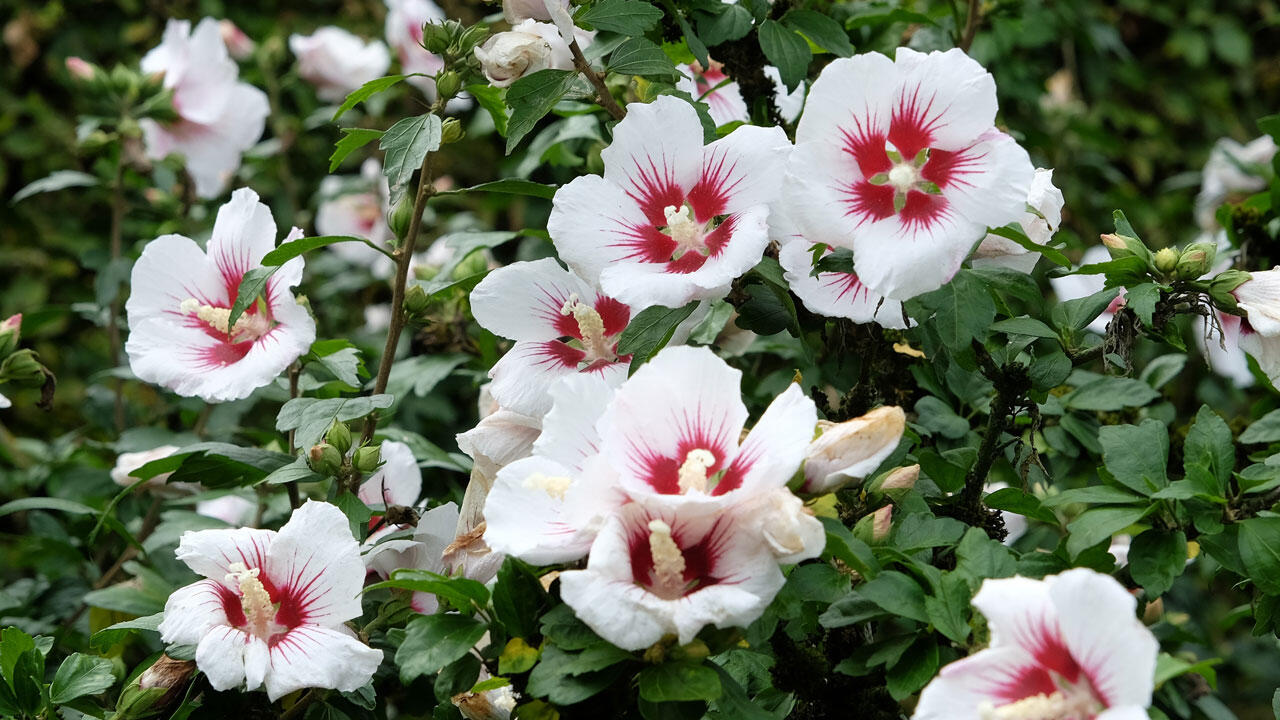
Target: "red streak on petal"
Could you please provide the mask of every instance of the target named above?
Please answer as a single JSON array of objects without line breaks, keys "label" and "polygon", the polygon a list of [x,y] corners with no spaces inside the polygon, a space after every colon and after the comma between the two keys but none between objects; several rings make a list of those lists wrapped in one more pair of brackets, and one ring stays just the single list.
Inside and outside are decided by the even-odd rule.
[{"label": "red streak on petal", "polygon": [[601,295],[596,298],[594,308],[600,315],[604,324],[604,333],[607,338],[621,333],[629,323],[631,311],[628,306],[610,297]]}]

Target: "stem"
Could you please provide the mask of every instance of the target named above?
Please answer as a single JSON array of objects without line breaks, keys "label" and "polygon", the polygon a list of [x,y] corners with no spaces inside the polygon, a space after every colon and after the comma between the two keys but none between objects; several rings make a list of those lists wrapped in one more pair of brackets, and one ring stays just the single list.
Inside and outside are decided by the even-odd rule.
[{"label": "stem", "polygon": [[[122,255],[122,227],[125,210],[125,201],[123,184],[124,148],[121,143],[112,184],[109,272],[113,272]],[[118,317],[120,309],[120,287],[117,282],[109,307],[108,324],[108,333],[112,366],[120,366],[121,341]],[[125,428],[125,414],[122,378],[116,378],[113,383],[114,402],[113,411],[113,421],[117,433],[121,433]]]},{"label": "stem", "polygon": [[[93,589],[100,589],[107,586],[118,572],[122,569],[122,566],[137,555],[138,547],[130,544],[121,554],[114,564],[94,583]],[[160,509],[163,503],[161,497],[155,497],[145,516],[137,538],[139,544],[146,540],[155,529],[158,524]]]},{"label": "stem", "polygon": [[575,68],[586,76],[596,90],[598,103],[616,120],[622,120],[626,115],[626,110],[619,106],[604,83],[601,75],[592,69],[582,52],[576,39],[569,43],[569,48],[573,56]]},{"label": "stem", "polygon": [[979,21],[979,0],[969,0],[967,18],[963,34],[959,43],[959,47],[967,53],[976,35]]},{"label": "stem", "polygon": [[[399,340],[405,321],[403,306],[410,265],[422,223],[422,218],[427,201],[433,192],[430,161],[432,155],[428,153],[423,157],[413,208],[413,215],[403,242],[395,252],[397,266],[391,305],[392,316],[373,391],[374,396],[385,392]],[[372,440],[378,421],[377,413],[373,413],[367,418],[362,436],[362,445]]]},{"label": "stem", "polygon": [[[290,399],[298,398],[300,388],[298,384],[301,366],[298,362],[294,362],[289,368],[288,373],[290,393]],[[297,509],[301,504],[300,492],[296,481],[286,482],[286,488],[292,509]],[[289,454],[292,455],[296,452],[295,437],[296,430],[289,430],[288,435],[288,444]]]},{"label": "stem", "polygon": [[1004,368],[998,367],[983,345],[976,340],[972,343],[982,374],[994,382],[996,393],[989,410],[987,424],[975,463],[967,474],[961,496],[961,506],[976,512],[981,509],[982,494],[992,467],[1002,448],[1000,441],[1002,435],[1012,427],[1016,411],[1031,385],[1027,374],[1008,367]]}]

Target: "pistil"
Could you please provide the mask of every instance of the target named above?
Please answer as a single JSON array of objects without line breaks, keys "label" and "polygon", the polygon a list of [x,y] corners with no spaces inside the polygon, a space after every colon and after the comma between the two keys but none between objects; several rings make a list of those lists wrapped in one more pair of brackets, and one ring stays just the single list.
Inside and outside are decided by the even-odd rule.
[{"label": "pistil", "polygon": [[616,360],[616,355],[606,341],[604,322],[599,312],[589,305],[582,303],[576,294],[571,294],[560,310],[562,315],[572,315],[576,321],[588,364],[601,360],[609,362]]},{"label": "pistil", "polygon": [[228,566],[229,571],[225,578],[227,584],[237,586],[241,595],[241,605],[246,621],[246,631],[264,640],[270,637],[275,615],[275,609],[269,595],[259,577],[260,568],[249,568],[243,563],[236,562]]},{"label": "pistil", "polygon": [[672,255],[672,260],[678,260],[685,254],[691,251],[707,256],[710,252],[705,242],[704,233],[704,227],[693,218],[691,208],[687,205],[678,206],[668,206],[664,208],[664,215],[667,222],[666,233],[675,241],[677,246]]},{"label": "pistil", "polygon": [[523,484],[526,488],[542,490],[554,499],[562,501],[573,482],[571,478],[564,476],[549,476],[542,473],[534,473],[527,478]]},{"label": "pistil", "polygon": [[266,334],[271,328],[271,320],[263,313],[242,313],[233,327],[229,323],[231,309],[202,304],[193,298],[188,298],[180,303],[180,310],[185,313],[192,314],[215,330],[227,335],[231,341],[256,340]]},{"label": "pistil", "polygon": [[662,520],[654,519],[648,523],[650,552],[653,562],[653,592],[663,598],[670,599],[682,597],[687,584],[685,580],[686,563],[681,550],[673,538],[670,526]]},{"label": "pistil", "polygon": [[716,463],[716,458],[710,451],[700,448],[689,451],[678,471],[678,486],[683,494],[687,494],[691,489],[705,494],[708,489],[708,470]]}]

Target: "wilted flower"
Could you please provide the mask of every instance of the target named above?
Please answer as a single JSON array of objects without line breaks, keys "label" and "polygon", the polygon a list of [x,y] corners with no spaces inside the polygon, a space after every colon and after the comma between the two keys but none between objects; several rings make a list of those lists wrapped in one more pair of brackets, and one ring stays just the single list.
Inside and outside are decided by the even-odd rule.
[{"label": "wilted flower", "polygon": [[803,491],[814,494],[832,491],[850,482],[866,479],[897,447],[905,430],[905,414],[900,407],[886,406],[876,409],[862,416],[838,424],[827,421],[818,421],[818,427],[823,432],[805,449],[804,480]]},{"label": "wilted flower", "polygon": [[[240,316],[233,326],[228,326],[231,305],[236,299],[243,276],[275,247],[276,226],[271,213],[252,190],[241,188],[219,209],[207,252],[187,237],[166,234],[150,242],[133,268],[131,278],[132,293],[126,304],[130,334],[126,347],[132,371],[140,379],[167,387],[180,395],[200,397],[211,403],[247,398],[255,389],[268,384],[309,348],[315,337],[315,322],[288,290],[301,282],[303,263],[301,256],[285,263],[268,279],[263,296]],[[286,237],[286,242],[301,237],[301,230],[296,228]]]},{"label": "wilted flower", "polygon": [[[901,301],[884,298],[862,283],[855,272],[825,271],[813,275],[814,260],[813,243],[804,236],[785,209],[773,208],[769,219],[770,237],[779,245],[778,259],[784,270],[784,278],[809,311],[828,317],[843,317],[858,323],[874,322],[886,328],[902,329],[907,327]],[[830,255],[835,249],[827,245],[822,256]]]},{"label": "wilted flower", "polygon": [[172,153],[182,155],[198,196],[208,198],[218,196],[238,166],[243,152],[255,144],[262,135],[269,106],[266,95],[255,87],[238,81],[238,66],[229,56],[217,21],[205,17],[192,32],[189,21],[168,20],[162,44],[142,57],[141,70],[148,74],[162,73],[164,87],[173,91],[173,106],[179,118],[175,123],[162,123],[148,118],[140,121],[148,157],[162,159]]},{"label": "wilted flower", "polygon": [[352,692],[368,682],[381,661],[382,651],[364,646],[343,623],[361,615],[360,592],[366,572],[346,516],[333,505],[308,500],[279,531],[250,529],[186,531],[179,544],[176,556],[205,579],[176,590],[167,601],[159,629],[163,642],[196,645],[195,661],[216,691],[243,687],[251,691],[264,686],[271,701],[301,688],[316,687]]},{"label": "wilted flower", "polygon": [[1034,170],[1026,153],[1011,137],[995,128],[996,90],[992,76],[959,49],[925,54],[899,47],[894,61],[873,52],[831,62],[812,85],[787,173],[786,203],[807,239],[852,250],[855,269],[861,281],[884,296],[902,300],[937,288],[952,277],[986,229],[1018,220],[1023,215]]},{"label": "wilted flower", "polygon": [[570,51],[554,25],[532,20],[525,20],[508,31],[493,35],[482,45],[475,48],[474,53],[491,85],[495,87],[507,87],[520,78],[543,69],[569,70],[573,68],[573,59]]},{"label": "wilted flower", "polygon": [[1196,219],[1203,230],[1211,231],[1217,228],[1215,215],[1219,206],[1236,196],[1253,193],[1266,187],[1269,174],[1268,166],[1277,151],[1277,146],[1270,135],[1265,135],[1243,145],[1229,138],[1220,139],[1214,146],[1202,174],[1202,186],[1196,201]]},{"label": "wilted flower", "polygon": [[[445,555],[455,541],[459,515],[458,506],[450,502],[427,511],[421,516],[411,539],[392,539],[373,544],[368,543],[364,561],[368,569],[387,579],[397,569],[414,569],[449,575],[458,572],[471,579],[486,583],[494,577],[501,562],[501,555],[491,554],[498,561],[454,566]],[[440,605],[435,595],[427,592],[413,592],[411,605],[415,611],[426,614],[435,613]]]},{"label": "wilted flower", "polygon": [[972,604],[985,615],[992,634],[989,647],[943,668],[922,693],[913,720],[990,720],[996,718],[1097,718],[1101,720],[1145,719],[1151,701],[1159,642],[1135,615],[1136,601],[1114,578],[1080,567],[1040,581],[1021,577],[985,580]]},{"label": "wilted flower", "polygon": [[708,103],[710,117],[717,126],[724,125],[734,121],[749,122],[750,118],[749,111],[737,83],[730,80],[724,72],[719,62],[711,61],[709,67],[704,69],[697,61],[690,64],[676,66],[682,77],[676,84],[676,89],[689,93],[695,101]]},{"label": "wilted flower", "polygon": [[316,87],[319,99],[339,103],[350,93],[368,82],[385,74],[390,64],[390,59],[386,45],[380,41],[365,41],[344,29],[336,26],[325,26],[308,36],[296,34],[289,36],[289,47],[297,58],[299,75]]},{"label": "wilted flower", "polygon": [[703,147],[702,127],[692,106],[676,97],[662,96],[650,104],[630,103],[627,116],[614,129],[613,143],[603,151],[604,176],[582,175],[556,192],[547,228],[561,257],[589,281],[598,280],[605,293],[634,306],[663,305],[676,308],[696,299],[717,298],[727,293],[733,280],[757,264],[768,241],[767,223],[770,203],[775,201],[781,182],[781,171],[790,145],[781,128],[740,127],[725,137]]},{"label": "wilted flower", "polygon": [[630,357],[616,354],[618,338],[631,319],[631,309],[560,267],[554,259],[547,258],[536,261],[515,263],[490,272],[471,293],[471,311],[479,324],[493,333],[517,341],[510,351],[489,371],[493,381],[490,390],[502,407],[530,416],[541,416],[551,406],[548,390],[557,378],[580,373],[594,373],[615,385],[625,379]]},{"label": "wilted flower", "polygon": [[[476,693],[468,692],[460,693],[452,697],[451,701],[466,720],[509,720],[520,696],[509,684],[494,689]],[[478,684],[490,679],[490,673],[482,666],[477,680]]]},{"label": "wilted flower", "polygon": [[[1029,208],[1019,221],[1019,225],[1030,240],[1041,245],[1047,244],[1061,223],[1064,200],[1061,190],[1052,184],[1053,169],[1037,168],[1031,184],[1031,188],[1026,202]],[[1031,273],[1039,259],[1039,255],[1011,240],[994,234],[988,234],[974,252],[972,261],[975,268],[986,265],[1005,267],[1024,273]]]}]

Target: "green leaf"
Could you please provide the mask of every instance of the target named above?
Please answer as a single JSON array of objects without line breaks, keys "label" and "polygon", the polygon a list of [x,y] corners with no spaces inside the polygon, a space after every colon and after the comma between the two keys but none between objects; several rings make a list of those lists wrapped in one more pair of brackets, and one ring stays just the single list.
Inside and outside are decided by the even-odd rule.
[{"label": "green leaf", "polygon": [[90,639],[90,646],[96,649],[104,651],[138,630],[157,631],[160,623],[163,619],[163,611],[153,614],[117,623],[94,633]]},{"label": "green leaf", "polygon": [[467,654],[481,639],[487,630],[486,623],[469,616],[457,614],[437,614],[415,617],[406,627],[404,640],[396,652],[395,661],[400,670],[401,683],[406,684],[423,675],[430,675]]},{"label": "green leaf", "polygon": [[858,587],[855,592],[891,614],[916,620],[928,624],[929,620],[925,604],[925,595],[919,584],[909,576],[896,571],[887,571],[879,574],[872,580]]},{"label": "green leaf", "polygon": [[466,86],[466,90],[490,116],[499,135],[505,138],[508,132],[508,115],[504,89],[491,86],[487,84],[475,83]]},{"label": "green leaf", "polygon": [[855,51],[843,26],[838,22],[827,15],[810,10],[790,10],[782,19],[782,24],[793,30],[801,33],[816,45],[840,57],[850,57]]},{"label": "green leaf", "polygon": [[964,576],[953,572],[942,574],[940,586],[934,594],[925,598],[925,605],[930,623],[945,636],[957,643],[964,643],[970,632],[968,621],[972,593],[969,584]]},{"label": "green leaf", "polygon": [[534,638],[538,631],[538,616],[547,603],[548,597],[537,576],[528,565],[508,555],[499,571],[492,595],[492,602],[496,621],[501,623],[509,635],[524,638]]},{"label": "green leaf", "polygon": [[15,204],[33,195],[75,187],[87,187],[96,185],[100,182],[96,176],[73,170],[58,170],[45,177],[31,183],[22,188],[12,197],[10,204]]},{"label": "green leaf", "polygon": [[1168,430],[1160,421],[1148,418],[1138,426],[1128,425],[1105,426],[1100,429],[1099,436],[1106,468],[1121,484],[1143,495],[1149,495],[1167,485],[1167,462],[1169,447]]},{"label": "green leaf", "polygon": [[987,507],[1028,517],[1050,524],[1057,524],[1058,520],[1052,512],[1044,507],[1040,500],[1018,488],[1006,487],[995,491],[987,495],[983,502]]},{"label": "green leaf", "polygon": [[517,674],[527,672],[535,665],[540,656],[538,649],[531,646],[518,636],[508,641],[499,658],[499,672],[503,675]]},{"label": "green leaf", "polygon": [[1107,412],[1120,410],[1131,407],[1141,407],[1161,397],[1160,392],[1152,388],[1149,384],[1132,378],[1114,377],[1102,377],[1082,385],[1062,399],[1064,405],[1069,408],[1081,410]]},{"label": "green leaf", "polygon": [[919,635],[889,668],[887,675],[887,688],[891,696],[896,700],[901,700],[923,688],[936,674],[939,666],[939,654],[937,642],[929,635]]},{"label": "green leaf", "polygon": [[559,188],[554,185],[548,185],[518,178],[506,178],[465,188],[435,193],[434,197],[457,196],[463,196],[481,192],[515,195],[551,199]]},{"label": "green leaf", "polygon": [[1155,284],[1149,282],[1133,286],[1126,289],[1125,300],[1126,307],[1132,309],[1144,326],[1150,328],[1153,324],[1152,317],[1157,303],[1161,296],[1161,288]]},{"label": "green leaf", "polygon": [[372,80],[350,93],[334,114],[332,121],[338,120],[341,116],[361,102],[366,100],[374,95],[389,89],[408,77],[410,75],[391,75]]},{"label": "green leaf", "polygon": [[680,74],[671,60],[656,44],[642,37],[632,37],[625,41],[614,50],[608,61],[608,69],[613,72],[674,81],[680,79]]},{"label": "green leaf", "polygon": [[616,352],[620,355],[632,355],[631,366],[633,370],[651,358],[669,342],[678,326],[691,315],[698,305],[698,300],[679,308],[670,308],[659,306],[648,307],[632,318],[620,335]]},{"label": "green leaf", "polygon": [[321,247],[347,242],[353,242],[368,243],[364,238],[352,236],[313,236],[300,238],[283,244],[264,255],[261,262],[265,266],[279,266],[300,255]]},{"label": "green leaf", "polygon": [[77,653],[73,653],[65,659],[56,672],[50,687],[50,702],[57,704],[64,704],[82,696],[98,694],[111,687],[115,681],[112,671],[112,662],[106,658]]},{"label": "green leaf", "polygon": [[1077,331],[1082,330],[1103,313],[1118,294],[1119,290],[1115,288],[1103,290],[1088,296],[1063,302],[1053,307],[1052,314],[1055,325],[1066,330]]},{"label": "green leaf", "polygon": [[[1204,482],[1198,483],[1198,489],[1212,496],[1226,496],[1227,486],[1235,467],[1235,446],[1230,429],[1224,420],[1208,406],[1204,405],[1200,409],[1184,443],[1184,473],[1188,479],[1203,478]],[[1198,465],[1206,469],[1206,473],[1193,473],[1192,467]]]},{"label": "green leaf", "polygon": [[919,399],[914,408],[917,415],[916,423],[928,433],[938,435],[950,439],[958,439],[964,437],[968,432],[970,428],[968,420],[960,416],[946,403],[940,399],[931,395]]},{"label": "green leaf", "polygon": [[476,251],[495,247],[518,237],[518,233],[507,231],[494,231],[480,232],[462,231],[441,236],[436,242],[453,251],[449,261],[442,266],[432,280],[422,284],[427,296],[433,296],[466,279],[455,279],[456,270]]},{"label": "green leaf", "polygon": [[880,570],[879,564],[870,546],[858,538],[842,523],[834,518],[820,518],[826,532],[825,554],[838,559],[851,567],[866,579],[873,579]]},{"label": "green leaf", "polygon": [[721,697],[722,689],[719,675],[710,667],[699,662],[679,661],[664,663],[642,669],[638,676],[639,690],[640,697],[651,702],[661,702],[707,700],[713,700]]},{"label": "green leaf", "polygon": [[400,569],[393,572],[391,579],[365,587],[365,591],[386,588],[398,588],[418,592],[427,592],[435,595],[440,599],[445,600],[456,609],[462,612],[472,612],[487,607],[490,595],[488,588],[482,583],[463,577],[455,578],[424,570],[414,569]]},{"label": "green leaf", "polygon": [[966,526],[961,522],[952,518],[939,518],[926,513],[914,513],[895,520],[890,537],[890,544],[895,548],[908,554],[919,550],[951,545],[957,542],[965,532]]},{"label": "green leaf", "polygon": [[1188,355],[1175,353],[1159,356],[1146,365],[1138,378],[1158,390],[1180,374],[1187,362]]},{"label": "green leaf", "polygon": [[663,15],[663,11],[648,2],[637,0],[602,0],[577,17],[575,21],[589,29],[617,33],[630,36],[642,35],[654,27]]},{"label": "green leaf", "polygon": [[510,154],[523,138],[535,127],[536,123],[558,103],[578,79],[579,75],[576,71],[567,70],[545,69],[520,78],[507,89],[506,103],[512,109],[507,130],[506,154]]},{"label": "green leaf", "polygon": [[361,382],[360,375],[365,374],[359,349],[347,341],[340,339],[318,341],[312,345],[311,351],[316,357],[315,361],[335,378],[352,389],[358,388]]},{"label": "green leaf", "polygon": [[970,528],[956,548],[957,565],[955,571],[968,579],[971,590],[976,591],[986,579],[1012,577],[1017,571],[1017,565],[1012,552],[1006,545],[992,539],[980,528]]},{"label": "green leaf", "polygon": [[98,510],[86,505],[74,501],[50,497],[31,497],[11,501],[0,506],[0,517],[17,512],[33,510],[49,510],[78,515],[88,515],[97,514]]},{"label": "green leaf", "polygon": [[1157,597],[1170,589],[1175,579],[1183,573],[1187,558],[1187,545],[1185,533],[1154,529],[1148,529],[1132,539],[1128,555],[1130,573],[1134,580],[1146,590],[1149,598]]},{"label": "green leaf", "polygon": [[759,44],[767,59],[778,68],[783,82],[789,91],[793,91],[805,79],[812,57],[812,53],[805,38],[772,19],[766,19],[758,27]]},{"label": "green leaf", "polygon": [[1031,240],[1025,233],[1020,225],[1016,223],[1011,223],[1005,226],[988,229],[989,233],[1012,241],[1032,252],[1038,253],[1059,267],[1070,267],[1072,262],[1059,250],[1050,246],[1037,243]]},{"label": "green leaf", "polygon": [[428,396],[438,384],[447,378],[462,364],[469,358],[465,354],[436,354],[415,356],[399,361],[393,365],[388,381],[388,390],[394,395],[399,396],[412,392],[415,396],[422,397]]},{"label": "green leaf", "polygon": [[999,321],[991,325],[992,330],[1012,335],[1024,335],[1032,337],[1055,339],[1059,336],[1057,332],[1041,321],[1027,316],[1018,317]]},{"label": "green leaf", "polygon": [[335,144],[335,148],[329,159],[330,161],[328,172],[332,174],[350,154],[375,139],[381,138],[385,134],[381,130],[361,128],[341,128],[342,137]]},{"label": "green leaf", "polygon": [[1239,437],[1239,442],[1247,444],[1255,444],[1270,443],[1280,441],[1280,410],[1273,410],[1252,423]]},{"label": "green leaf", "polygon": [[335,420],[344,422],[364,417],[377,409],[390,407],[394,399],[392,395],[382,394],[364,397],[319,399],[311,398],[297,398],[289,400],[281,409],[276,421],[276,429],[280,431],[296,430],[295,443],[298,447],[308,448],[317,443]]},{"label": "green leaf", "polygon": [[972,271],[960,270],[951,281],[939,289],[912,299],[908,303],[909,312],[919,321],[926,321],[932,313],[935,329],[946,346],[954,351],[967,347],[973,339],[980,339],[985,337],[996,316],[996,308],[985,283]]},{"label": "green leaf", "polygon": [[614,683],[623,669],[622,664],[614,663],[600,670],[586,671],[580,663],[582,653],[569,653],[554,645],[548,645],[543,648],[542,657],[529,676],[527,690],[530,695],[547,698],[556,705],[571,705],[596,695]]},{"label": "green leaf", "polygon": [[698,33],[707,46],[715,46],[743,38],[750,32],[753,26],[753,19],[750,11],[740,5],[734,4],[725,6],[721,13],[709,16],[704,15],[699,18],[698,25]]},{"label": "green leaf", "polygon": [[1246,520],[1238,524],[1239,530],[1238,546],[1241,559],[1247,571],[1249,579],[1260,589],[1269,594],[1280,594],[1280,518],[1272,517],[1254,517]]},{"label": "green leaf", "polygon": [[269,279],[279,267],[277,266],[252,267],[243,275],[238,286],[236,298],[230,310],[228,321],[228,327],[232,327],[246,310],[258,300],[264,294]]},{"label": "green leaf", "polygon": [[1087,510],[1067,525],[1069,533],[1066,544],[1067,551],[1074,557],[1104,540],[1111,538],[1114,534],[1136,523],[1154,508],[1128,507],[1104,507]]},{"label": "green leaf", "polygon": [[580,650],[603,641],[592,630],[575,615],[570,607],[561,603],[542,616],[540,627],[542,635],[559,647],[566,650]]},{"label": "green leaf", "polygon": [[381,139],[379,147],[385,152],[383,172],[389,182],[390,194],[389,205],[394,206],[399,202],[415,172],[419,170],[428,154],[440,149],[442,130],[441,118],[429,113],[414,117],[404,118],[387,129]]}]

